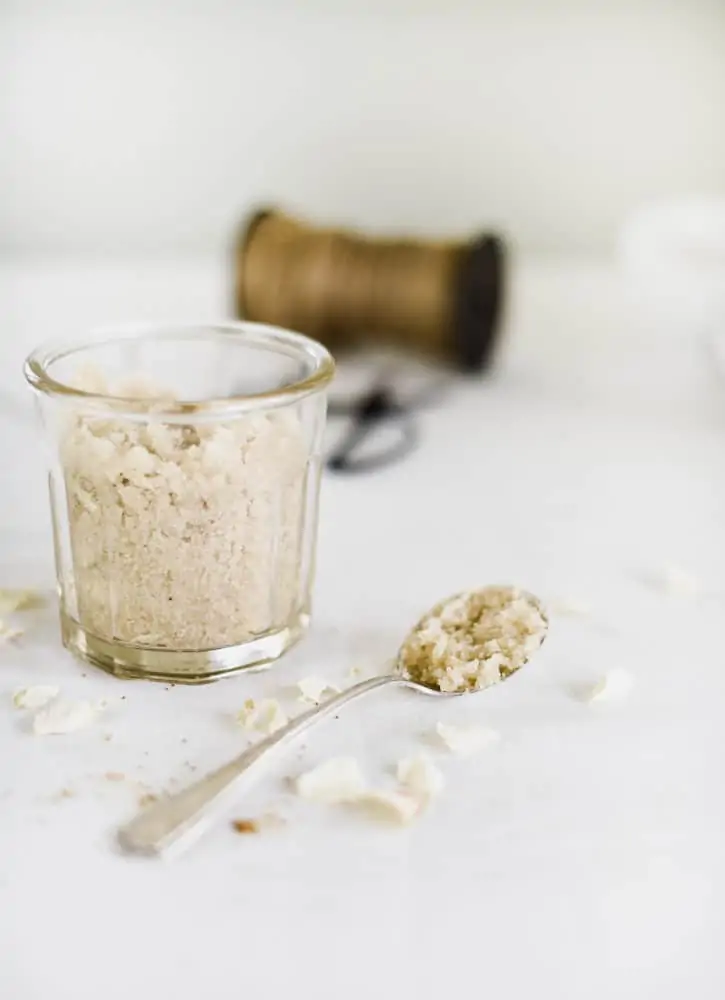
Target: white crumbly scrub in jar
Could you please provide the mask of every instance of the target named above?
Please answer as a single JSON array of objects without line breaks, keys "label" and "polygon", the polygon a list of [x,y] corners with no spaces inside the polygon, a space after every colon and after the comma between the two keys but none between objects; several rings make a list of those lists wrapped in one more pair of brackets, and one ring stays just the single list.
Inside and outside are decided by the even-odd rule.
[{"label": "white crumbly scrub in jar", "polygon": [[486,587],[456,595],[438,604],[420,620],[401,648],[397,668],[412,680],[448,693],[482,689],[496,683],[520,668],[539,647],[545,638],[548,626],[547,618],[537,600],[526,592],[513,587]]},{"label": "white crumbly scrub in jar", "polygon": [[[297,415],[281,409],[239,416],[224,422],[180,424],[74,415],[62,433],[61,457],[66,489],[77,616],[85,629],[103,639],[170,650],[202,650],[234,645],[284,625],[297,611],[308,454]],[[154,389],[141,384],[133,395],[155,397]]]}]

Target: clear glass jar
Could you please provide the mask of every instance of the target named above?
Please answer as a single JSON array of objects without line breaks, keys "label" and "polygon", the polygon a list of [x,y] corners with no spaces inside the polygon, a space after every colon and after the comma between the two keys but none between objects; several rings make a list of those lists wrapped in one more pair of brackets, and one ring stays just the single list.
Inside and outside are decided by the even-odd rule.
[{"label": "clear glass jar", "polygon": [[86,343],[39,348],[26,360],[25,375],[37,395],[49,447],[50,489],[63,641],[70,650],[115,675],[197,683],[275,660],[304,634],[309,621],[327,385],[335,369],[327,350],[307,337],[260,324],[231,322],[208,326],[139,326],[102,330]]}]

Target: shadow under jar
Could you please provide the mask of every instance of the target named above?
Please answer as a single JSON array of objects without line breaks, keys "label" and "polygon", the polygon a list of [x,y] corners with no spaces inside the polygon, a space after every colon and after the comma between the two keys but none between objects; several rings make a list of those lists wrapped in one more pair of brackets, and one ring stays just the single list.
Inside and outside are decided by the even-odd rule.
[{"label": "shadow under jar", "polygon": [[324,347],[303,336],[257,323],[229,323],[206,326],[135,326],[97,331],[88,343],[40,348],[27,359],[24,372],[38,399],[49,448],[50,489],[63,642],[72,652],[115,675],[192,683],[273,662],[304,634],[309,621],[327,387],[335,367]]}]

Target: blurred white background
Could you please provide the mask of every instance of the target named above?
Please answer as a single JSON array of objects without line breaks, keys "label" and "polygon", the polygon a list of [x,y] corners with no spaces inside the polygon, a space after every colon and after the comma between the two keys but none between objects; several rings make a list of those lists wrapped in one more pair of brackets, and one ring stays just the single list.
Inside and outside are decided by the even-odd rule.
[{"label": "blurred white background", "polygon": [[725,178],[725,2],[719,0],[436,0],[305,0],[0,0],[0,253],[43,255],[200,255],[223,250],[238,219],[258,201],[274,201],[317,218],[364,224],[372,228],[456,233],[491,224],[501,226],[524,250],[599,253],[611,248],[622,221],[643,202],[716,190]]}]

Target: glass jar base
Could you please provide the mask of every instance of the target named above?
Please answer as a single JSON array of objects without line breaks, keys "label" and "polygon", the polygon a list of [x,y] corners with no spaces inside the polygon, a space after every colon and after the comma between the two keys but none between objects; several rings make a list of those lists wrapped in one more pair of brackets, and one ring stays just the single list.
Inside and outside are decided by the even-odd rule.
[{"label": "glass jar base", "polygon": [[206,683],[247,670],[260,670],[269,666],[303,637],[309,625],[309,614],[303,611],[286,627],[257,636],[239,644],[218,649],[194,651],[141,647],[102,639],[83,628],[78,622],[61,612],[61,631],[64,646],[79,658],[119,678],[152,680],[168,683],[201,684]]}]

